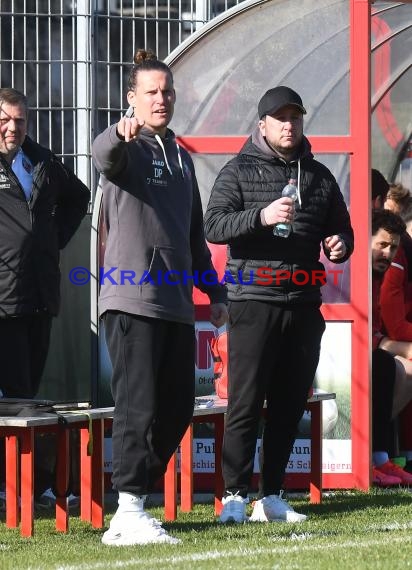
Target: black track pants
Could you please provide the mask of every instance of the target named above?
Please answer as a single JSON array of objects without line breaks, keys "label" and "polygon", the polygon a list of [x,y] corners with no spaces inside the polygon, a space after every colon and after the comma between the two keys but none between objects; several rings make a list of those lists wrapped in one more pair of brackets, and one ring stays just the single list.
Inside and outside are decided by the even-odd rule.
[{"label": "black track pants", "polygon": [[321,339],[325,328],[324,320],[318,308],[311,306],[297,306],[283,308],[267,302],[253,301],[244,301],[229,303],[229,398],[223,450],[223,471],[226,490],[246,496],[253,472],[255,450],[263,404],[267,399],[267,411],[260,453],[260,478],[259,497],[279,492],[296,435],[297,427],[304,411],[309,389],[313,382],[319,359]]},{"label": "black track pants", "polygon": [[372,451],[388,451],[389,457],[393,457],[395,450],[395,425],[391,418],[392,414],[393,399],[396,369],[395,358],[388,352],[381,349],[377,349],[372,352]]},{"label": "black track pants", "polygon": [[115,406],[112,435],[113,457],[113,485],[116,490],[141,495],[150,491],[157,479],[164,474],[169,460],[176,449],[190,422],[193,414],[195,385],[194,380],[194,327],[190,325],[116,312],[106,312],[104,322],[107,345],[113,368],[112,381],[112,390]]}]

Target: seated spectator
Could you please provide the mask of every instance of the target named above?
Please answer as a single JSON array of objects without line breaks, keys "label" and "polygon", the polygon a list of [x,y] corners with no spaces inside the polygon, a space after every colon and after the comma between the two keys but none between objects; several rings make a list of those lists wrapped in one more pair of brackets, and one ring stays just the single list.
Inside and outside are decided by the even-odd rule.
[{"label": "seated spectator", "polygon": [[405,224],[399,216],[388,210],[373,210],[372,219],[372,241],[371,245],[373,280],[372,298],[373,314],[372,318],[373,338],[372,369],[372,424],[373,480],[375,484],[384,486],[400,484],[412,485],[412,475],[408,473],[388,459],[394,455],[394,419],[412,398],[412,363],[401,356],[394,348],[391,341],[382,331],[382,323],[380,307],[380,291],[384,275],[388,269],[397,251],[402,235],[405,231]]},{"label": "seated spectator", "polygon": [[[402,234],[399,247],[388,269],[385,273],[381,288],[380,299],[381,313],[385,332],[391,340],[412,342],[412,238],[406,230]],[[411,201],[410,192],[400,184],[391,184],[383,207],[403,217],[403,213]]]},{"label": "seated spectator", "polygon": [[381,172],[375,169],[371,169],[371,205],[372,209],[378,209],[383,208],[389,188],[389,184]]},{"label": "seated spectator", "polygon": [[[382,284],[380,296],[381,313],[385,333],[391,340],[412,342],[412,238],[406,230],[401,237],[401,242],[397,252],[388,270],[385,274]],[[384,204],[385,208],[401,215],[404,220],[406,215],[411,227],[412,213],[412,204],[409,190],[400,184],[391,184]],[[412,418],[412,402],[403,409],[399,417],[398,432],[400,455],[406,458],[406,470],[412,470],[412,431],[410,427]]]},{"label": "seated spectator", "polygon": [[403,213],[410,204],[411,200],[410,190],[406,188],[400,183],[391,183],[384,202],[384,208],[388,209],[397,214],[402,216]]},{"label": "seated spectator", "polygon": [[412,237],[412,197],[411,197],[407,207],[405,209],[402,213],[402,217],[406,225],[406,230],[408,234]]}]

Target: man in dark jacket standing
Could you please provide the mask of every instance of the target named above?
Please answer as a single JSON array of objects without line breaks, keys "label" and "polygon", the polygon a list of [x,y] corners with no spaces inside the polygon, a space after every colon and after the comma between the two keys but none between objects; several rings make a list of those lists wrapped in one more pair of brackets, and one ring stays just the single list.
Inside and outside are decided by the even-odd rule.
[{"label": "man in dark jacket standing", "polygon": [[13,88],[0,88],[0,328],[1,366],[0,389],[3,397],[33,398],[37,393],[48,353],[52,317],[58,314],[60,293],[59,251],[65,247],[75,232],[86,213],[90,197],[89,189],[49,150],[36,143],[27,134],[28,106],[26,96]]},{"label": "man in dark jacket standing", "polygon": [[59,250],[65,247],[75,232],[86,213],[90,197],[89,189],[47,149],[39,145],[27,136],[28,107],[26,96],[14,89],[3,87],[0,91],[0,189],[1,193],[0,226],[0,323],[1,369],[0,387],[4,396],[11,397],[33,398],[37,393],[48,350],[52,317],[58,313],[60,292]]},{"label": "man in dark jacket standing", "polygon": [[174,134],[168,127],[174,111],[175,94],[171,70],[151,52],[137,50],[129,78],[128,101],[134,112],[134,117],[124,117],[97,137],[93,146],[93,155],[97,167],[102,173],[103,200],[107,233],[104,267],[100,275],[99,311],[103,318],[108,349],[113,367],[111,387],[115,405],[112,437],[113,449],[113,486],[119,493],[118,509],[102,539],[105,545],[120,546],[153,543],[178,543],[144,508],[145,499],[156,481],[164,474],[169,460],[176,449],[192,418],[194,401],[195,344],[192,287],[195,282],[211,299],[211,322],[217,327],[225,323],[227,315],[225,288],[219,285],[207,286],[204,277],[213,267],[204,236],[202,208],[193,163],[188,153],[177,144]]},{"label": "man in dark jacket standing", "polygon": [[[298,513],[283,499],[281,489],[288,460],[318,363],[321,339],[325,326],[320,310],[321,300],[320,288],[326,275],[319,260],[321,242],[326,256],[333,262],[340,263],[348,259],[353,249],[353,233],[348,212],[338,185],[329,170],[313,158],[308,140],[303,134],[303,116],[306,112],[300,96],[289,87],[279,86],[265,92],[258,105],[259,124],[238,155],[225,165],[216,179],[205,216],[206,238],[213,243],[229,244],[227,268],[231,276],[228,283],[229,313],[229,376],[228,409],[223,448],[223,469],[225,484],[221,522],[243,522],[247,520],[246,511],[248,489],[253,472],[254,456],[261,412],[266,397],[267,412],[260,452],[260,476],[259,493],[250,521],[280,520],[297,523],[307,517]],[[292,224],[292,231],[288,237],[273,235],[276,224]],[[296,208],[292,197],[282,197],[282,190],[288,183],[296,187]]]}]

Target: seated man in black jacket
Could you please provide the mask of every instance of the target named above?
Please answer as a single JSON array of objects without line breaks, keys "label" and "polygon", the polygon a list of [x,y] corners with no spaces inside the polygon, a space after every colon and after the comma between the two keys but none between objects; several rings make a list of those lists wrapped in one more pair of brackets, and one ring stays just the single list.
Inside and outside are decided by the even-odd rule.
[{"label": "seated man in black jacket", "polygon": [[1,198],[0,221],[0,328],[1,368],[0,389],[2,397],[33,398],[38,390],[48,351],[52,319],[58,313],[60,292],[59,251],[66,246],[85,216],[90,198],[89,190],[52,152],[36,143],[27,135],[28,105],[25,95],[12,88],[0,88],[0,180]]},{"label": "seated man in black jacket", "polygon": [[[280,86],[265,92],[258,105],[259,123],[238,155],[225,165],[216,179],[205,216],[206,237],[210,242],[229,244],[227,268],[232,278],[228,284],[229,312],[229,375],[228,408],[223,451],[223,472],[226,486],[220,522],[245,522],[249,482],[252,476],[256,443],[262,406],[266,397],[267,413],[260,453],[260,488],[251,519],[255,521],[281,520],[291,522],[303,521],[307,516],[297,513],[282,497],[282,482],[297,430],[318,363],[321,339],[325,326],[320,309],[323,266],[319,261],[321,242],[326,256],[331,262],[342,263],[348,259],[353,249],[353,233],[347,208],[335,178],[327,168],[313,158],[309,141],[303,134],[303,116],[306,112],[300,96],[288,87]],[[282,190],[286,185],[295,186],[295,196],[282,198]]]}]

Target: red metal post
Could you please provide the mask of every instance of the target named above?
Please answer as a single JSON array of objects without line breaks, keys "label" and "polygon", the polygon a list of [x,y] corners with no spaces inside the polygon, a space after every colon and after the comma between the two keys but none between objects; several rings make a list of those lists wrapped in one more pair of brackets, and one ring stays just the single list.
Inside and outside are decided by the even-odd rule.
[{"label": "red metal post", "polygon": [[104,440],[104,420],[102,419],[92,420],[93,447],[92,460],[91,517],[92,526],[95,528],[102,528],[104,523],[104,458],[103,454]]},{"label": "red metal post", "polygon": [[6,526],[10,528],[16,528],[19,523],[19,487],[18,483],[19,479],[18,462],[18,439],[16,435],[7,435],[5,438],[6,475]]},{"label": "red metal post", "polygon": [[166,521],[176,520],[177,516],[177,465],[176,467],[177,459],[177,452],[175,452],[169,461],[166,472],[164,476],[164,516]]},{"label": "red metal post", "polygon": [[67,532],[69,523],[68,518],[68,500],[66,495],[67,493],[69,482],[69,448],[70,432],[65,426],[61,426],[57,433],[57,445],[56,482],[55,481],[56,489],[56,530],[63,532]]},{"label": "red metal post", "polygon": [[369,243],[370,239],[370,212],[371,208],[370,187],[370,169],[371,165],[370,154],[371,97],[370,90],[370,0],[351,0],[350,37],[350,128],[353,141],[353,151],[350,168],[351,178],[350,211],[356,238],[355,250],[351,262],[351,301],[357,315],[352,334],[352,468],[354,484],[357,488],[367,490],[370,484],[370,473],[371,451],[370,445],[371,425],[370,400],[370,337],[369,316],[371,312],[370,259]]},{"label": "red metal post", "polygon": [[[370,262],[369,242],[370,230],[370,170],[371,166],[370,153],[371,144],[370,135],[371,113],[370,68],[371,12],[370,0],[350,0],[350,20],[349,24],[350,56],[349,68],[350,78],[350,103],[349,110],[350,131],[348,136],[321,136],[311,137],[312,150],[316,153],[345,153],[350,155],[350,210],[352,222],[355,232],[355,252],[351,259],[351,298],[348,304],[332,305],[323,305],[322,310],[326,320],[352,322],[352,375],[351,390],[352,474],[327,474],[324,478],[327,485],[343,488],[355,487],[366,490],[370,483],[370,465],[371,451],[370,447],[371,425],[370,400],[370,332],[369,317],[371,313]],[[185,136],[179,140],[191,153],[222,154],[237,153],[248,135],[235,137],[207,137]]]},{"label": "red metal post", "polygon": [[191,423],[181,441],[181,462],[181,512],[190,512],[193,507],[193,424]]},{"label": "red metal post", "polygon": [[221,501],[224,491],[224,483],[222,471],[222,452],[224,428],[225,417],[224,414],[220,414],[214,419],[215,431],[215,498],[214,502],[216,515],[220,515],[223,506]]},{"label": "red metal post", "polygon": [[322,401],[318,401],[316,402],[308,403],[307,408],[311,413],[311,464],[310,487],[310,497],[311,503],[319,504],[322,499],[322,446],[323,442],[322,417]]},{"label": "red metal post", "polygon": [[89,427],[82,427],[80,430],[80,518],[84,521],[91,522],[91,498],[92,476],[92,459],[91,455],[88,451],[89,445],[89,438],[93,436],[89,432]]},{"label": "red metal post", "polygon": [[33,536],[34,524],[33,525],[34,513],[34,428],[27,427],[20,431],[20,437],[21,477],[21,536],[26,537]]}]

